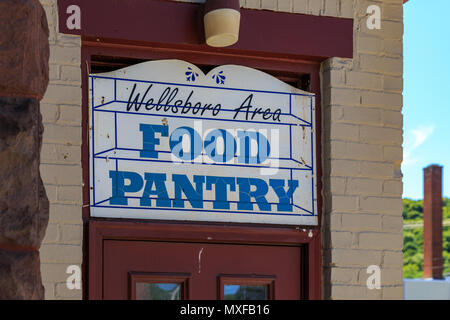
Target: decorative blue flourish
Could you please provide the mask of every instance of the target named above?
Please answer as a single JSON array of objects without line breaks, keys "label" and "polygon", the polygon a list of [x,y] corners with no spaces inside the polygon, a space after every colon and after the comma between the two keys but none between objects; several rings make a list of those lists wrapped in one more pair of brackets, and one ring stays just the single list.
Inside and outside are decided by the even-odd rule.
[{"label": "decorative blue flourish", "polygon": [[225,82],[226,77],[223,73],[223,71],[220,71],[217,75],[213,75],[212,78],[215,79],[217,84],[224,84]]},{"label": "decorative blue flourish", "polygon": [[195,81],[197,77],[199,77],[198,73],[195,73],[190,66],[189,68],[188,66],[188,71],[185,73],[187,77],[187,81],[191,81],[193,82]]}]

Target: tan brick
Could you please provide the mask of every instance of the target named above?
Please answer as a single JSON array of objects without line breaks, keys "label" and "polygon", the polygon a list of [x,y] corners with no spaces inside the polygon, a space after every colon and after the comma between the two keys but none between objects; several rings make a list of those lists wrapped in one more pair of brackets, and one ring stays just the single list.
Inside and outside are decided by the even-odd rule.
[{"label": "tan brick", "polygon": [[381,73],[386,74],[401,76],[403,71],[403,67],[402,60],[398,58],[392,58],[392,57],[364,54],[360,54],[360,65],[362,70],[372,72],[377,72]]},{"label": "tan brick", "polygon": [[345,193],[346,185],[346,178],[336,177],[330,177],[328,181],[327,181],[330,187],[330,191],[334,194],[338,194],[342,195]]},{"label": "tan brick", "polygon": [[81,109],[80,106],[61,105],[59,110],[60,112],[58,123],[59,124],[77,125],[81,127],[82,115]]},{"label": "tan brick", "polygon": [[389,109],[400,110],[402,106],[402,94],[398,93],[377,92],[373,91],[361,91],[362,104],[368,106],[375,106],[380,107],[385,109]]},{"label": "tan brick", "polygon": [[404,288],[403,284],[401,285],[395,286],[383,287],[382,294],[382,298],[388,300],[394,300],[394,299],[398,300],[402,300],[404,299],[404,295],[403,290],[404,292]]},{"label": "tan brick", "polygon": [[67,244],[68,243],[78,244],[82,243],[83,235],[83,229],[82,225],[68,225],[64,224],[62,225],[61,226],[61,243]]},{"label": "tan brick", "polygon": [[392,163],[380,162],[371,162],[368,161],[361,163],[361,175],[363,176],[380,178],[385,177],[392,178],[394,175],[394,166]]},{"label": "tan brick", "polygon": [[82,173],[81,166],[59,165],[45,164],[41,164],[40,169],[42,178],[45,183],[53,184],[74,185],[81,185],[81,179]]},{"label": "tan brick", "polygon": [[46,14],[47,21],[48,25],[55,25],[57,24],[56,19],[57,15],[55,6],[49,3],[45,3],[47,4],[43,4],[43,8]]},{"label": "tan brick", "polygon": [[45,293],[44,296],[45,300],[55,300],[55,283],[53,282],[43,282],[44,289]]},{"label": "tan brick", "polygon": [[379,251],[369,250],[347,249],[332,249],[331,252],[332,263],[337,266],[343,266],[347,267],[352,266],[360,266],[367,267],[370,265],[380,265],[382,253]]},{"label": "tan brick", "polygon": [[76,264],[81,262],[82,256],[82,251],[81,244],[77,245],[48,244],[42,244],[40,251],[40,258],[43,263],[61,263]]},{"label": "tan brick", "polygon": [[382,222],[382,216],[375,214],[371,214],[356,213],[352,214],[342,214],[342,218],[341,223],[342,229],[352,231],[377,231],[381,230]]},{"label": "tan brick", "polygon": [[309,13],[315,15],[319,15],[323,13],[322,11],[323,7],[323,0],[309,0],[309,4],[308,9],[309,9]]},{"label": "tan brick", "polygon": [[382,89],[383,78],[381,75],[372,73],[360,72],[351,71],[346,73],[346,79],[347,85],[355,88],[374,89],[378,89],[378,90]]},{"label": "tan brick", "polygon": [[44,185],[48,199],[50,202],[50,203],[58,201],[57,200],[57,186],[51,185]]},{"label": "tan brick", "polygon": [[62,283],[57,283],[56,286],[56,298],[60,298],[66,300],[78,300],[82,299],[82,289],[72,289],[72,290],[67,288],[66,282]]},{"label": "tan brick", "polygon": [[[397,233],[401,235],[402,234],[403,226],[403,219],[402,215],[397,215],[399,216],[383,216],[382,223],[382,230],[388,232],[392,232]],[[402,249],[400,248],[402,247],[398,248],[396,249]],[[401,195],[402,194],[398,195],[401,196]]]},{"label": "tan brick", "polygon": [[67,202],[71,202],[79,204],[82,204],[82,187],[80,186],[59,186],[58,189],[58,200],[60,201]]},{"label": "tan brick", "polygon": [[384,181],[383,184],[383,193],[390,194],[394,194],[400,196],[402,195],[403,191],[403,184],[401,180],[391,180],[389,181]]},{"label": "tan brick", "polygon": [[382,265],[384,266],[391,267],[401,267],[403,264],[403,252],[401,251],[385,251],[383,254],[383,261]]},{"label": "tan brick", "polygon": [[[329,114],[329,118],[326,119],[329,119],[336,120],[334,121],[340,120],[343,118],[344,114],[344,107],[341,106],[329,105],[324,108],[330,110]],[[330,120],[330,124],[331,122],[331,120]]]},{"label": "tan brick", "polygon": [[60,66],[55,64],[50,64],[49,67],[49,80],[51,81],[55,80],[59,80],[60,78]]},{"label": "tan brick", "polygon": [[347,184],[346,187],[346,193],[349,194],[380,194],[382,191],[382,181],[378,180],[363,178],[348,178]]},{"label": "tan brick", "polygon": [[80,67],[76,66],[63,66],[65,65],[61,66],[61,77],[60,75],[61,80],[68,81],[72,81],[81,82],[81,71]]},{"label": "tan brick", "polygon": [[360,98],[361,98],[360,94],[357,90],[351,89],[335,88],[331,88],[324,93],[324,104],[343,105],[349,106],[354,105],[360,105]]},{"label": "tan brick", "polygon": [[81,145],[81,127],[77,126],[67,126],[63,125],[47,124],[44,129],[44,133],[43,136],[44,142],[48,143],[52,142],[54,143],[58,143],[74,145]]},{"label": "tan brick", "polygon": [[261,0],[261,8],[263,9],[272,10],[276,10],[277,6],[277,1],[275,0]]},{"label": "tan brick", "polygon": [[390,91],[394,91],[401,92],[403,88],[403,78],[401,77],[395,77],[384,75],[383,78],[383,86],[384,90]]},{"label": "tan brick", "polygon": [[393,55],[400,55],[400,57],[403,53],[403,44],[401,40],[397,39],[384,39],[383,50],[385,53]]},{"label": "tan brick", "polygon": [[56,153],[56,149],[54,144],[50,144],[44,143],[41,148],[41,163],[54,163],[57,159]]},{"label": "tan brick", "polygon": [[72,224],[82,224],[82,207],[79,205],[54,204],[53,204],[50,207],[50,221],[54,222]]},{"label": "tan brick", "polygon": [[381,111],[376,108],[349,107],[345,106],[343,110],[343,114],[342,121],[347,123],[364,124],[379,124],[381,120]]},{"label": "tan brick", "polygon": [[[398,268],[390,268],[380,267],[380,283],[381,289],[377,289],[375,288],[371,290],[384,291],[386,286],[399,285],[403,285],[402,272],[402,265]],[[367,286],[367,279],[374,273],[367,273],[367,268],[360,269],[359,278],[358,284],[362,286]]]},{"label": "tan brick", "polygon": [[69,35],[58,33],[56,35],[56,44],[60,46],[63,46],[67,48],[71,48],[76,49],[80,48],[81,44],[81,40],[79,36],[73,35]]},{"label": "tan brick", "polygon": [[338,230],[342,230],[341,225],[342,214],[334,212],[332,213],[328,213],[329,217],[329,221],[324,221],[323,223],[326,228],[329,228],[330,231]]},{"label": "tan brick", "polygon": [[381,38],[374,37],[370,37],[366,35],[358,34],[360,35],[356,35],[356,46],[358,53],[373,53],[378,54],[383,52],[384,50],[385,44]]},{"label": "tan brick", "polygon": [[358,271],[358,269],[344,268],[331,268],[331,282],[336,284],[341,283],[353,284],[357,283]]},{"label": "tan brick", "polygon": [[385,146],[383,149],[383,159],[389,161],[401,161],[403,158],[403,151],[402,147],[398,146]]},{"label": "tan brick", "polygon": [[395,5],[393,4],[383,4],[382,8],[383,16],[384,19],[398,21],[402,22],[403,20],[403,4],[399,3]]},{"label": "tan brick", "polygon": [[382,15],[381,25],[381,29],[367,29],[367,19],[362,19],[360,26],[360,30],[362,34],[370,36],[374,36],[386,39],[400,39],[403,34],[403,22],[384,20]]},{"label": "tan brick", "polygon": [[261,8],[261,0],[246,0],[246,8],[254,9],[258,9]]},{"label": "tan brick", "polygon": [[399,111],[395,111],[383,110],[382,112],[382,116],[383,122],[385,126],[390,126],[401,129],[403,126],[403,116],[401,112]]},{"label": "tan brick", "polygon": [[370,290],[365,286],[343,285],[333,285],[331,291],[332,293],[330,298],[338,300],[344,299],[361,300],[365,300],[380,299],[382,294],[381,290]]},{"label": "tan brick", "polygon": [[55,145],[57,161],[62,162],[69,164],[73,163],[74,164],[79,164],[81,161],[81,150],[80,146]]},{"label": "tan brick", "polygon": [[48,42],[49,40],[49,45],[56,45],[57,31],[57,26],[55,25],[49,25],[49,35]]},{"label": "tan brick", "polygon": [[339,4],[337,0],[325,0],[325,8],[324,15],[329,16],[338,16],[339,6]]},{"label": "tan brick", "polygon": [[54,123],[58,120],[59,116],[59,108],[57,105],[51,104],[42,103],[40,107],[41,114],[42,116],[42,120],[44,124],[49,123]]},{"label": "tan brick", "polygon": [[403,277],[402,266],[398,266],[397,268],[390,268],[382,267],[381,270],[381,286],[392,285],[402,285],[403,283]]},{"label": "tan brick", "polygon": [[74,65],[74,64],[79,65],[80,63],[81,51],[80,47],[64,47],[55,45],[51,45],[50,48],[50,62],[53,63],[71,64]]},{"label": "tan brick", "polygon": [[385,145],[401,145],[403,140],[402,138],[403,134],[402,130],[398,129],[383,127],[364,126],[360,126],[360,131],[359,133],[360,137],[360,141],[370,143],[379,143]]},{"label": "tan brick", "polygon": [[359,174],[360,170],[360,162],[358,161],[344,160],[333,160],[332,163],[330,170],[330,175],[333,176],[348,176],[346,175],[354,176]]},{"label": "tan brick", "polygon": [[378,249],[382,250],[384,249],[393,250],[401,248],[403,243],[403,239],[402,234],[380,233],[374,233],[364,232],[359,234],[359,242],[358,247],[362,249]]},{"label": "tan brick", "polygon": [[80,86],[54,84],[50,84],[47,89],[47,90],[43,99],[43,103],[67,104],[81,104],[81,90]]},{"label": "tan brick", "polygon": [[67,268],[70,264],[62,263],[42,263],[41,266],[42,281],[45,282],[56,282],[58,283],[65,282],[70,274],[66,273]]},{"label": "tan brick", "polygon": [[353,0],[340,0],[340,16],[344,18],[352,18],[354,17],[353,8]]},{"label": "tan brick", "polygon": [[403,35],[404,28],[403,27],[403,22],[399,21],[390,21],[382,20],[381,24],[382,26],[381,30],[383,34],[383,38],[386,39],[401,39]]},{"label": "tan brick", "polygon": [[330,247],[335,248],[349,248],[352,246],[353,240],[353,235],[351,232],[339,231],[331,231],[330,234]]},{"label": "tan brick", "polygon": [[330,69],[323,73],[323,88],[338,87],[338,86],[345,87],[346,85],[346,74],[344,70],[343,70]]},{"label": "tan brick", "polygon": [[360,126],[356,125],[337,123],[331,123],[330,132],[330,136],[331,140],[339,140],[354,141],[358,141],[359,139],[359,127]]},{"label": "tan brick", "polygon": [[305,13],[307,12],[308,0],[293,0],[293,12],[298,13]]},{"label": "tan brick", "polygon": [[322,67],[324,72],[330,69],[340,69],[349,70],[353,69],[354,63],[354,59],[333,57],[326,60],[322,63]]},{"label": "tan brick", "polygon": [[389,214],[394,215],[401,215],[403,206],[402,199],[399,197],[394,198],[382,197],[362,197],[360,200],[361,209],[368,212],[381,213]]},{"label": "tan brick", "polygon": [[331,146],[331,157],[341,159],[366,160],[382,160],[382,146],[378,145],[371,145],[362,143],[350,142],[338,141],[334,141]]},{"label": "tan brick", "polygon": [[292,12],[293,7],[292,0],[278,0],[277,3],[277,11],[288,12]]},{"label": "tan brick", "polygon": [[356,211],[358,208],[358,197],[354,196],[338,196],[332,195],[331,197],[331,201],[333,210],[338,211]]},{"label": "tan brick", "polygon": [[54,243],[58,241],[59,241],[59,224],[49,223],[46,230],[45,235],[43,242],[44,243]]}]

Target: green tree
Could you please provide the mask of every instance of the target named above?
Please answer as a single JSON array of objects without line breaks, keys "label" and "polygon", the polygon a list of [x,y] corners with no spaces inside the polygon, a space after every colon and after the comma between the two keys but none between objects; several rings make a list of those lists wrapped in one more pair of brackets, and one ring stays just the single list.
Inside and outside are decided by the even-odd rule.
[{"label": "green tree", "polygon": [[[414,226],[403,229],[403,237],[404,241],[403,252],[403,274],[404,278],[419,278],[423,277],[423,227],[419,225],[423,222],[423,200],[419,200],[403,199],[403,218],[404,224],[413,224]],[[443,247],[444,269],[444,274],[450,275],[450,226],[444,226],[443,231]],[[443,198],[443,221],[450,221],[450,198]]]}]

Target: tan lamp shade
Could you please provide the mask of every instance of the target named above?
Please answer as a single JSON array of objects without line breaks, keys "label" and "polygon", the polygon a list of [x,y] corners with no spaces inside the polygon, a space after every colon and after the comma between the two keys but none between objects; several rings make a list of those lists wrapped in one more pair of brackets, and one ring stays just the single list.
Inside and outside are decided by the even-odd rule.
[{"label": "tan lamp shade", "polygon": [[[239,37],[240,17],[239,7],[231,6],[220,8],[217,2],[215,2],[214,8],[209,7],[212,10],[208,10],[208,4],[211,0],[206,3],[206,13],[204,16],[205,36],[207,45],[214,47],[225,47],[233,45],[237,42]],[[214,2],[218,0],[212,0]]]}]

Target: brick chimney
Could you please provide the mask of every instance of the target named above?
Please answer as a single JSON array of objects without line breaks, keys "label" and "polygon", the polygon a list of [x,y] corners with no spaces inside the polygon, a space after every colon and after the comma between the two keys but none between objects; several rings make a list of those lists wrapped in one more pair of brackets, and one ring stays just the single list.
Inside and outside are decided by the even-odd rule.
[{"label": "brick chimney", "polygon": [[424,239],[424,278],[443,279],[443,267],[442,244],[442,167],[437,165],[430,165],[424,169],[424,209],[423,213],[424,223],[424,231],[423,235]]}]

